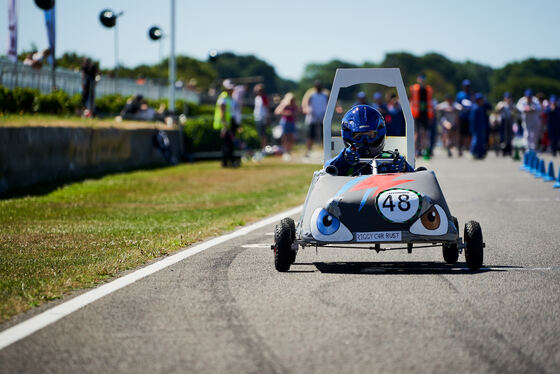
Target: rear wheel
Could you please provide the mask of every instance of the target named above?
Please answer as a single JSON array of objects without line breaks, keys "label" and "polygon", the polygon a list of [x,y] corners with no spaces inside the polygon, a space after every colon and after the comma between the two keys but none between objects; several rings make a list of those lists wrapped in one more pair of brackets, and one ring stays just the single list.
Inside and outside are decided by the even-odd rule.
[{"label": "rear wheel", "polygon": [[470,221],[465,224],[464,237],[466,245],[465,251],[465,255],[467,266],[472,270],[479,270],[482,265],[483,261],[483,249],[484,247],[482,231],[479,223],[475,221]]},{"label": "rear wheel", "polygon": [[[458,247],[457,242],[453,243],[444,243],[442,247],[443,257],[445,262],[449,264],[454,264],[457,262],[459,255]],[[452,217],[454,224],[458,231],[458,222],[456,217]]]},{"label": "rear wheel", "polygon": [[294,230],[292,230],[293,219],[285,218],[275,228],[275,236],[274,257],[275,267],[277,271],[284,272],[288,271],[291,265],[295,260],[295,253],[292,249],[293,238],[295,238],[295,224],[294,226]]}]

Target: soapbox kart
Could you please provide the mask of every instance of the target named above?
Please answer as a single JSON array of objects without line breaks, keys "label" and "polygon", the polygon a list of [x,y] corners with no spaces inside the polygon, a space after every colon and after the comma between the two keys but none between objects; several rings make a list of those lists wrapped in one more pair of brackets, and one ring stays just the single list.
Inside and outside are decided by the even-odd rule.
[{"label": "soapbox kart", "polygon": [[[410,254],[412,249],[441,246],[445,263],[456,263],[460,254],[464,249],[467,267],[476,271],[482,266],[484,242],[480,225],[475,221],[466,222],[464,229],[464,240],[460,237],[458,221],[450,212],[434,172],[421,167],[412,172],[383,173],[388,163],[395,162],[392,158],[377,159],[361,160],[360,172],[350,176],[340,176],[330,167],[315,172],[305,202],[301,216],[297,224],[290,218],[284,218],[275,228],[273,248],[275,267],[278,271],[286,272],[294,262],[299,248],[325,246],[343,248],[361,248],[379,251],[405,248]],[[337,69],[324,120],[324,156],[326,161],[343,148],[342,140],[331,136],[331,124],[334,108],[340,88],[362,83],[376,83],[396,88],[401,101],[406,122],[406,134],[402,137],[386,137],[386,148],[402,150],[401,155],[405,156],[409,164],[414,168],[414,127],[409,105],[399,69]]]}]

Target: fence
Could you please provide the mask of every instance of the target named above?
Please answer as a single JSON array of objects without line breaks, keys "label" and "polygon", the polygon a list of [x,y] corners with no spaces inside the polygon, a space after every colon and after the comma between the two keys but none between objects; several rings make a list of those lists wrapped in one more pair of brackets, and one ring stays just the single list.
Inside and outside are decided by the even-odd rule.
[{"label": "fence", "polygon": [[[12,89],[16,87],[26,87],[38,89],[42,92],[47,93],[51,91],[52,85],[52,72],[50,67],[46,66],[40,69],[35,69],[20,63],[14,64],[8,61],[0,61],[0,84],[7,88]],[[106,76],[102,76],[96,85],[96,97],[101,97],[110,94],[117,93],[125,96],[136,95],[140,94],[147,98],[154,99],[167,98],[169,93],[169,89],[167,85],[163,85],[153,81],[147,80],[143,80],[143,84],[139,84],[136,80],[124,78],[114,78]],[[55,80],[57,88],[66,92],[70,95],[81,93],[82,88],[81,83],[81,73],[67,69],[57,68],[55,72]],[[190,102],[199,103],[200,99],[197,93],[187,89],[184,88],[180,89],[176,89],[175,94],[176,99],[182,99]]]}]

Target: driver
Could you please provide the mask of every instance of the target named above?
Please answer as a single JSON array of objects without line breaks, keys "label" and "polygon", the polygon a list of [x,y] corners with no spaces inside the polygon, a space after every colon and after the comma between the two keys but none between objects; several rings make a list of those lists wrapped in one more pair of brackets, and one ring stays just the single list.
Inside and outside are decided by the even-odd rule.
[{"label": "driver", "polygon": [[413,172],[414,170],[398,152],[383,151],[386,133],[386,125],[382,115],[370,105],[355,105],[343,116],[341,127],[341,134],[346,147],[335,157],[325,163],[325,167],[330,166],[336,166],[338,176],[347,176],[357,174],[371,174],[371,169],[362,170],[368,164],[360,163],[360,157],[392,160],[394,162],[389,162],[384,164],[383,170],[377,170],[377,173],[408,172]]}]

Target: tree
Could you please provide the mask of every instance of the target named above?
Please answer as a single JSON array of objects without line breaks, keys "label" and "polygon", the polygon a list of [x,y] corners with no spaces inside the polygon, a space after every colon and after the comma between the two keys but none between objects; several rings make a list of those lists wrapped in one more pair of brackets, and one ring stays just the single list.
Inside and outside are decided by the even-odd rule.
[{"label": "tree", "polygon": [[260,76],[266,88],[267,92],[272,93],[277,93],[281,91],[279,87],[294,87],[291,82],[283,79],[277,75],[274,67],[266,62],[252,55],[237,55],[231,52],[225,52],[219,54],[212,63],[219,79],[233,78],[250,77]]},{"label": "tree", "polygon": [[93,59],[85,55],[79,55],[74,52],[65,52],[61,57],[57,58],[56,63],[57,67],[65,68],[73,70],[79,70],[81,67],[85,58],[90,58],[95,65],[99,66],[99,61]]},{"label": "tree", "polygon": [[[312,87],[315,81],[319,80],[322,84],[324,88],[331,89],[335,74],[337,68],[357,68],[357,65],[339,60],[333,60],[324,64],[316,63],[311,63],[306,65],[303,76],[299,83],[299,87],[297,92],[300,97],[303,97],[304,93],[311,87]],[[346,90],[341,91],[339,97],[343,100],[352,100],[360,89],[359,87],[352,87]]]}]

